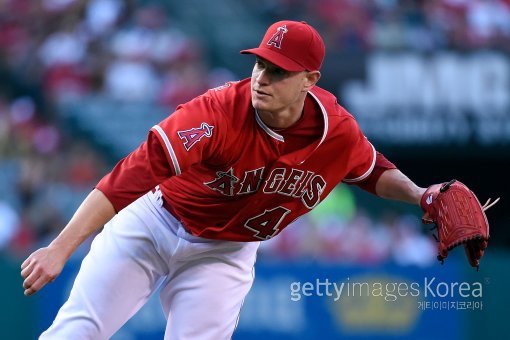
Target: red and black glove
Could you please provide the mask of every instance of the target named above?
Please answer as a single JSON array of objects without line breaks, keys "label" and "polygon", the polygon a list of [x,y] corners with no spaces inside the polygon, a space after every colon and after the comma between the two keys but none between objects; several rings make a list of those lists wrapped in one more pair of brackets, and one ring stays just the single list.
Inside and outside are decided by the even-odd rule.
[{"label": "red and black glove", "polygon": [[490,204],[490,199],[482,206],[473,192],[467,186],[455,180],[445,183],[432,185],[426,190],[421,199],[420,205],[425,213],[422,220],[425,224],[433,223],[437,226],[439,246],[438,259],[443,262],[447,256],[449,251],[463,243],[470,265],[478,269],[479,262],[488,244],[489,236],[489,226],[485,211],[499,201],[499,198]]}]

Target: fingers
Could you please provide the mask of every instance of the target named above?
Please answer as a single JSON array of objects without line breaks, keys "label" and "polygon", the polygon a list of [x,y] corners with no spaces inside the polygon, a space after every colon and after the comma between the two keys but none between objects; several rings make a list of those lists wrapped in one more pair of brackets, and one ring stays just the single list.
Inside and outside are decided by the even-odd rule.
[{"label": "fingers", "polygon": [[36,251],[25,260],[21,266],[21,275],[24,280],[23,285],[25,295],[32,295],[49,282],[52,282],[58,274],[55,270],[53,262],[48,260],[49,257],[45,248]]},{"label": "fingers", "polygon": [[39,270],[34,270],[29,273],[26,274],[28,274],[23,283],[23,287],[25,290],[30,289],[33,285],[41,276],[39,273]]},{"label": "fingers", "polygon": [[32,271],[33,267],[33,264],[34,263],[25,261],[25,263],[24,261],[25,266],[22,265],[21,276],[25,279],[29,276]]},{"label": "fingers", "polygon": [[30,265],[24,269],[28,271],[24,274],[27,275],[23,283],[24,294],[28,296],[33,294],[38,291],[48,283],[53,281],[54,277],[44,272],[38,268],[34,268],[32,271]]},{"label": "fingers", "polygon": [[28,296],[32,295],[38,291],[46,285],[50,280],[46,279],[41,276],[35,282],[29,286],[25,287],[25,283],[24,286],[25,290],[24,291],[24,295]]},{"label": "fingers", "polygon": [[29,265],[31,261],[32,255],[30,256],[22,263],[21,268],[22,270],[26,268]]}]

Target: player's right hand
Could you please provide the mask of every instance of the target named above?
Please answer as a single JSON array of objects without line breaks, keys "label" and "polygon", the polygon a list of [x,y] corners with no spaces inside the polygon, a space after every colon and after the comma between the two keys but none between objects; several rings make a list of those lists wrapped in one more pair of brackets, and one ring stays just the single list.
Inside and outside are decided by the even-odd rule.
[{"label": "player's right hand", "polygon": [[21,265],[21,275],[24,279],[23,286],[25,295],[27,296],[32,295],[38,291],[48,283],[51,282],[59,275],[63,268],[67,259],[61,250],[51,246],[41,248],[31,254]]}]

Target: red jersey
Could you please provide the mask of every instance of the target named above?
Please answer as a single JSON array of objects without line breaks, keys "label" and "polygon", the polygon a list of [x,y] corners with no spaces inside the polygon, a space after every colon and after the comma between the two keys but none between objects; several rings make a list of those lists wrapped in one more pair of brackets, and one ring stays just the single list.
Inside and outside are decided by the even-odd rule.
[{"label": "red jersey", "polygon": [[194,235],[207,238],[238,241],[255,241],[268,239],[276,235],[292,221],[314,208],[341,181],[350,183],[364,180],[370,175],[376,162],[376,151],[362,133],[353,117],[339,105],[332,94],[316,86],[307,94],[303,117],[292,127],[280,132],[265,125],[251,105],[250,79],[215,88],[177,108],[174,113],[151,129],[146,142],[120,162],[97,186],[119,211],[137,198],[158,185],[163,193],[164,206]]}]

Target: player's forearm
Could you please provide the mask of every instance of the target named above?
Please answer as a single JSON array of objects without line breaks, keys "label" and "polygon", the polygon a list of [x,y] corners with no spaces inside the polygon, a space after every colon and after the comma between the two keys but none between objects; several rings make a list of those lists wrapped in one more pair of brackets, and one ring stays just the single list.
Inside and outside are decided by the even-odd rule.
[{"label": "player's forearm", "polygon": [[94,189],[83,202],[69,222],[59,235],[51,242],[50,247],[55,247],[63,251],[68,259],[79,245],[85,241],[88,237],[98,230],[105,224],[116,214],[112,204],[108,199],[101,191]]},{"label": "player's forearm", "polygon": [[426,189],[418,186],[406,176],[398,169],[391,169],[386,171],[381,175],[376,184],[376,191],[377,195],[383,198],[402,201],[407,203],[419,205],[420,200]]}]

